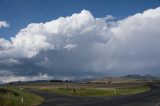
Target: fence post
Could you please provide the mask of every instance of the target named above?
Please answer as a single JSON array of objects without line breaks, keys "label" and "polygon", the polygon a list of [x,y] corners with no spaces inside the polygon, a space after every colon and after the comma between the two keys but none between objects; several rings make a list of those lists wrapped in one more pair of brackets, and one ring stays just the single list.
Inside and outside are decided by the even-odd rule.
[{"label": "fence post", "polygon": [[21,103],[23,104],[24,100],[23,101],[23,96],[21,99]]},{"label": "fence post", "polygon": [[115,97],[117,94],[117,92],[115,88]]}]

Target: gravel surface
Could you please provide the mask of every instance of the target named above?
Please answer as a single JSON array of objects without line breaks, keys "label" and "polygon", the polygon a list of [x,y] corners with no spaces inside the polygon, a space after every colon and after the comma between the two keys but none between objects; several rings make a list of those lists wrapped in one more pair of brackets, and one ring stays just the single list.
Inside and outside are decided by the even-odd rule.
[{"label": "gravel surface", "polygon": [[39,91],[30,91],[45,98],[45,101],[40,105],[38,106],[160,106],[160,89],[156,87],[152,86],[149,87],[151,87],[150,91],[148,91],[144,93],[137,94],[126,96],[108,97],[88,97],[70,96],[62,95],[50,93]]}]

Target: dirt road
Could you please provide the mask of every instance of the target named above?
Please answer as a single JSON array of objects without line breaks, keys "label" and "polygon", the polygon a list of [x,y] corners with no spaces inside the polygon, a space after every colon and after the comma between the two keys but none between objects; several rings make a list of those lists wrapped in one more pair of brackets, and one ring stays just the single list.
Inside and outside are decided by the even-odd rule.
[{"label": "dirt road", "polygon": [[160,89],[156,87],[152,86],[151,85],[151,90],[144,93],[138,94],[127,96],[109,97],[85,97],[71,96],[61,95],[49,93],[38,91],[32,91],[32,92],[41,96],[45,98],[45,101],[39,106],[160,106]]}]

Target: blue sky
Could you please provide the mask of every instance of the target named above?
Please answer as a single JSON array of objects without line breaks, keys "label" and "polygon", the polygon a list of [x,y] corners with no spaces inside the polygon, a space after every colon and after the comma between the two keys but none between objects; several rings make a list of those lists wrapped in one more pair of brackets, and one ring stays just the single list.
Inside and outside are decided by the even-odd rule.
[{"label": "blue sky", "polygon": [[73,14],[79,12],[84,9],[88,10],[96,17],[104,17],[104,16],[109,14],[114,16],[115,17],[119,18],[123,18],[136,13],[141,12],[142,12],[147,9],[151,8],[155,8],[159,6],[160,4],[160,0],[66,0],[17,0],[0,0],[0,20],[6,21],[10,24],[10,28],[4,28],[0,29],[0,35],[1,37],[9,39],[11,37],[15,36],[17,32],[21,29],[25,27],[30,23],[35,22],[43,22],[50,21],[59,17],[64,16],[68,16]]}]

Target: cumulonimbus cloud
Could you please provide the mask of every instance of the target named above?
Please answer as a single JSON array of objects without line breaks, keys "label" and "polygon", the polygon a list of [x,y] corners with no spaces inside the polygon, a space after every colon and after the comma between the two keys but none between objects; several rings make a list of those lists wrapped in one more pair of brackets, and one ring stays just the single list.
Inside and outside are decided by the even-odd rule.
[{"label": "cumulonimbus cloud", "polygon": [[[43,23],[33,23],[29,24],[26,28],[20,30],[15,37],[12,37],[11,40],[0,39],[0,58],[10,60],[7,58],[17,59],[19,64],[15,66],[22,67],[27,64],[32,66],[32,70],[30,66],[27,71],[31,73],[37,69],[41,72],[53,74],[66,75],[80,75],[98,73],[104,73],[109,71],[116,72],[135,72],[148,73],[152,70],[156,70],[160,69],[159,65],[160,59],[160,34],[160,6],[159,8],[146,10],[142,13],[138,13],[121,20],[113,20],[112,16],[106,19],[105,17],[99,18],[95,18],[90,12],[86,10],[82,10],[80,13],[76,13],[71,16],[65,17],[61,17],[55,20],[49,22]],[[18,67],[11,66],[15,68],[15,70],[19,70]],[[24,72],[22,69],[21,67],[22,72]]]}]

